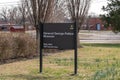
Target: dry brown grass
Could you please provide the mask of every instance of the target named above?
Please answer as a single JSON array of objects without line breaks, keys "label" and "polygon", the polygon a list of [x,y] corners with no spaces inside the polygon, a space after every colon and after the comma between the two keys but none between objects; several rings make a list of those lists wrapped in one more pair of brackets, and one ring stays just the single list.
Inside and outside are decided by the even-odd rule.
[{"label": "dry brown grass", "polygon": [[2,62],[8,59],[10,59],[22,57],[31,57],[35,55],[36,55],[36,41],[28,35],[23,33],[1,33],[0,36],[0,62]]}]

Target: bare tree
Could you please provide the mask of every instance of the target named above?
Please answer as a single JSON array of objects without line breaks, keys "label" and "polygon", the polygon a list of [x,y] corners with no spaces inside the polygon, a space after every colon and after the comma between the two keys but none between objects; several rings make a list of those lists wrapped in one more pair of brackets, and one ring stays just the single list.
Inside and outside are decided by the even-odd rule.
[{"label": "bare tree", "polygon": [[65,10],[64,12],[65,8],[65,1],[63,0],[54,0],[54,4],[52,8],[52,15],[50,17],[50,22],[57,23],[63,23],[65,19],[66,15]]},{"label": "bare tree", "polygon": [[30,18],[29,18],[32,22],[36,29],[37,37],[36,35],[37,39],[39,36],[40,30],[39,32],[40,28],[39,30],[40,26],[37,26],[41,23],[48,22],[49,18],[51,15],[51,10],[54,0],[25,0],[24,4],[27,6],[27,10]]},{"label": "bare tree", "polygon": [[10,23],[19,24],[20,22],[20,20],[21,16],[19,14],[18,7],[13,7],[9,9],[8,10],[8,15],[7,13],[8,17],[6,18],[8,18]]},{"label": "bare tree", "polygon": [[8,23],[8,17],[7,19],[8,15],[8,9],[3,7],[0,13],[0,15],[6,23],[7,21]]},{"label": "bare tree", "polygon": [[27,16],[27,6],[25,4],[25,0],[21,0],[19,7],[18,5],[19,15],[21,15],[21,22],[20,22],[23,26],[25,30],[25,24]]},{"label": "bare tree", "polygon": [[63,0],[25,0],[24,4],[26,4],[27,8],[28,16],[29,14],[29,19],[34,26],[35,26],[37,35],[36,37],[38,38],[40,32],[39,31],[40,26],[37,26],[41,23],[49,23],[58,22],[62,22],[63,21],[65,17],[65,13],[63,11],[63,7],[61,7],[63,4]]},{"label": "bare tree", "polygon": [[8,22],[12,24],[14,23],[15,24],[23,24],[24,27],[25,23],[25,19],[26,17],[25,12],[26,14],[25,7],[22,5],[20,5],[16,7],[6,8],[3,7],[1,12],[0,15],[6,23],[7,22]]},{"label": "bare tree", "polygon": [[17,11],[18,13],[17,7],[13,7],[8,9],[9,8],[4,8],[3,6],[1,13],[0,14],[3,19],[7,24],[7,22],[14,23],[18,23],[18,17],[20,17],[16,14],[18,14]]},{"label": "bare tree", "polygon": [[81,25],[83,24],[84,20],[88,13],[89,8],[91,0],[66,0],[68,12],[70,17],[72,21],[77,23],[78,31],[81,29]]},{"label": "bare tree", "polygon": [[[88,12],[91,0],[66,0],[67,8],[70,19],[71,17],[72,22],[75,22],[78,30],[78,34],[80,30],[83,23],[84,23],[85,17],[87,17]],[[78,39],[77,42],[78,40],[78,46],[80,42],[79,42],[79,35],[77,39]]]}]

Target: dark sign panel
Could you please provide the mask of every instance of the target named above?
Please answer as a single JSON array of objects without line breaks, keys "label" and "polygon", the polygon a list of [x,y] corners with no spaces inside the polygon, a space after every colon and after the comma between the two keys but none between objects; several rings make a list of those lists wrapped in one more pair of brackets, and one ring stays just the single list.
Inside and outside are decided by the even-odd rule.
[{"label": "dark sign panel", "polygon": [[43,26],[43,48],[46,49],[74,49],[74,28],[73,23],[45,23]]}]

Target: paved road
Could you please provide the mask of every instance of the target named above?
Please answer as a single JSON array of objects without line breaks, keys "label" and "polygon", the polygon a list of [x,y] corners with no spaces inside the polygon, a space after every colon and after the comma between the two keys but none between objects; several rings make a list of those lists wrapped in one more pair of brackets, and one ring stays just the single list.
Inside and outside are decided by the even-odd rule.
[{"label": "paved road", "polygon": [[[82,31],[79,33],[80,41],[83,43],[120,43],[120,33],[116,34],[111,31]],[[34,39],[36,35],[35,32],[36,31],[28,31],[25,33],[29,33]]]},{"label": "paved road", "polygon": [[84,43],[120,43],[120,33],[116,34],[111,31],[89,31],[91,32],[87,31],[81,31],[81,33],[79,33],[80,41]]}]

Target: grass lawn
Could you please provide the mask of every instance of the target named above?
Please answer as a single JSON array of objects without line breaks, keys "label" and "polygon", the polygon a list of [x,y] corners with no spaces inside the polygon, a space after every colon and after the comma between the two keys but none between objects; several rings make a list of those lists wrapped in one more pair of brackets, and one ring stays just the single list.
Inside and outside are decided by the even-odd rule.
[{"label": "grass lawn", "polygon": [[73,74],[74,64],[73,51],[66,51],[50,55],[46,56],[44,56],[44,60],[43,64],[44,64],[43,72],[41,75],[39,72],[39,58],[37,58],[29,60],[24,60],[16,62],[0,65],[0,80],[120,80],[120,44],[81,44],[85,47],[84,48],[80,48],[78,52],[78,74],[74,76],[70,74]]}]

